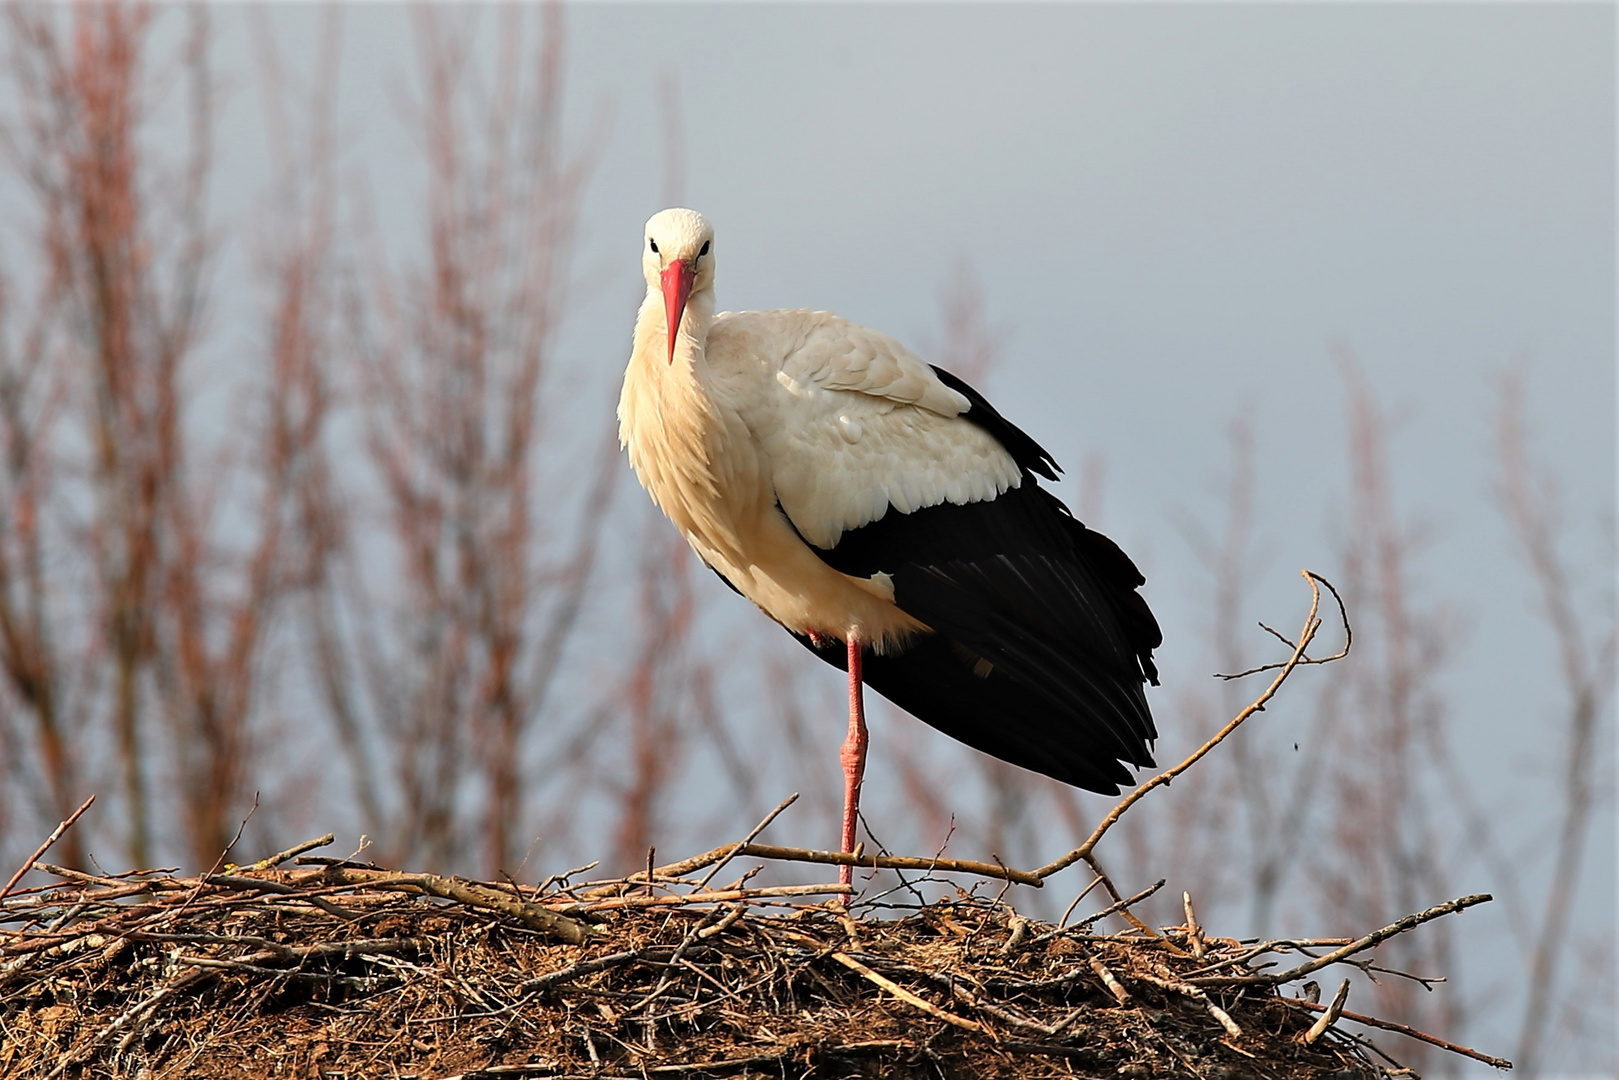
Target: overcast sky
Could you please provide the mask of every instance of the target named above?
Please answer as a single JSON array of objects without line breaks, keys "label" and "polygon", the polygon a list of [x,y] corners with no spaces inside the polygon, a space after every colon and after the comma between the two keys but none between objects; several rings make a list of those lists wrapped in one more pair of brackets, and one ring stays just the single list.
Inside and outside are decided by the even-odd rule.
[{"label": "overcast sky", "polygon": [[[1401,418],[1392,449],[1397,503],[1432,532],[1418,565],[1426,600],[1453,604],[1466,633],[1446,680],[1464,753],[1486,794],[1545,790],[1555,760],[1542,728],[1559,707],[1551,647],[1491,496],[1492,376],[1516,357],[1527,361],[1535,451],[1559,476],[1588,608],[1612,604],[1612,554],[1599,525],[1613,516],[1615,485],[1614,8],[1595,5],[708,6],[667,5],[570,8],[570,123],[581,141],[605,107],[605,148],[585,204],[581,299],[567,329],[568,354],[606,387],[620,375],[638,297],[640,226],[662,204],[658,81],[675,76],[684,102],[688,202],[716,223],[720,307],[827,307],[917,345],[935,331],[939,287],[963,258],[984,284],[990,318],[1010,332],[989,395],[1072,471],[1092,452],[1108,463],[1100,523],[1138,557],[1169,635],[1160,660],[1168,680],[1196,677],[1202,575],[1173,522],[1185,512],[1213,520],[1227,424],[1239,412],[1255,425],[1262,545],[1271,555],[1254,615],[1293,625],[1300,602],[1299,566],[1333,572],[1344,513],[1343,392],[1328,347],[1339,340],[1357,353],[1380,399]],[[362,6],[345,16],[343,101],[349,158],[370,172],[380,222],[405,221],[417,191],[386,167],[407,149],[394,101],[412,65],[408,17],[395,6]],[[244,193],[253,189],[263,136],[251,94],[239,94],[226,130]],[[1597,838],[1585,913],[1600,919],[1614,911],[1612,817]],[[278,9],[273,21],[294,58],[312,53],[317,20],[310,9]],[[224,55],[248,58],[241,18],[221,16]]]},{"label": "overcast sky", "polygon": [[[638,281],[640,223],[661,204],[657,80],[672,72],[682,85],[688,157],[687,200],[717,224],[720,307],[824,306],[917,344],[937,326],[937,292],[957,259],[968,259],[985,286],[991,319],[1010,330],[1004,360],[988,387],[996,403],[1074,471],[1088,451],[1103,454],[1109,467],[1101,520],[1147,567],[1153,604],[1184,642],[1203,601],[1198,568],[1172,522],[1182,509],[1214,520],[1213,486],[1230,417],[1244,411],[1255,423],[1263,545],[1272,554],[1259,616],[1293,621],[1299,566],[1334,567],[1344,485],[1342,394],[1328,346],[1340,340],[1356,351],[1380,399],[1401,418],[1393,448],[1397,502],[1433,532],[1419,567],[1429,599],[1454,603],[1466,638],[1450,675],[1458,729],[1488,786],[1512,784],[1528,761],[1550,766],[1538,727],[1558,706],[1557,688],[1522,673],[1553,670],[1550,646],[1490,495],[1494,374],[1516,357],[1527,359],[1536,450],[1560,475],[1592,606],[1612,602],[1611,558],[1598,524],[1612,513],[1615,492],[1614,19],[1608,6],[703,6],[588,6],[571,11],[573,95],[581,119],[598,100],[614,102],[611,140],[587,207],[588,266],[606,266],[613,282],[574,326],[576,346],[617,373]],[[1203,657],[1176,645],[1173,629],[1163,662],[1179,676]],[[1597,873],[1613,878],[1611,829]]]},{"label": "overcast sky", "polygon": [[[1488,494],[1493,372],[1526,359],[1537,450],[1560,473],[1586,565],[1603,560],[1595,524],[1614,498],[1614,18],[1609,6],[1489,5],[794,6],[594,5],[568,9],[570,114],[581,141],[606,109],[606,146],[586,200],[580,301],[569,325],[568,351],[609,381],[619,376],[639,282],[640,225],[662,204],[658,81],[676,77],[684,103],[688,201],[717,224],[721,308],[825,307],[919,345],[937,326],[939,288],[964,258],[984,284],[991,320],[1009,330],[1003,362],[988,387],[997,404],[1073,469],[1091,451],[1107,458],[1104,523],[1151,565],[1153,599],[1171,618],[1189,584],[1186,551],[1165,523],[1180,507],[1208,514],[1227,422],[1240,411],[1255,421],[1263,511],[1284,590],[1300,565],[1323,565],[1335,544],[1318,479],[1342,486],[1342,396],[1328,346],[1341,340],[1360,357],[1380,398],[1403,418],[1395,446],[1397,499],[1434,526],[1426,572],[1476,620],[1464,682],[1497,714],[1508,700],[1518,730],[1539,699],[1500,659],[1523,648],[1529,596],[1492,590],[1510,550]],[[406,12],[384,5],[350,8],[343,31],[348,159],[369,171],[381,222],[410,220],[418,190],[383,164],[408,149],[396,106],[413,61]],[[280,9],[274,20],[295,56],[313,51],[314,14]],[[234,99],[243,143],[263,140],[250,94]]]}]

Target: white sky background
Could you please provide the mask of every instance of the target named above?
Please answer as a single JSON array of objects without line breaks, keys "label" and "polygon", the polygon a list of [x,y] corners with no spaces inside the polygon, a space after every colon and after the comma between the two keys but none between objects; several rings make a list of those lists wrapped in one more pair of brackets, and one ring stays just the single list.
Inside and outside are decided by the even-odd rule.
[{"label": "white sky background", "polygon": [[[570,8],[569,89],[572,132],[582,139],[603,102],[611,107],[603,159],[586,198],[581,295],[565,339],[583,402],[607,402],[624,363],[639,282],[640,226],[660,205],[659,78],[676,75],[684,97],[688,202],[716,222],[720,307],[826,307],[917,344],[936,336],[939,288],[962,258],[984,283],[990,320],[1010,330],[989,396],[1075,474],[1088,452],[1105,456],[1108,478],[1099,523],[1139,560],[1168,637],[1159,659],[1168,683],[1201,676],[1207,581],[1174,522],[1184,512],[1214,523],[1229,420],[1240,411],[1254,422],[1261,545],[1272,556],[1249,614],[1293,628],[1304,600],[1298,567],[1334,574],[1345,486],[1342,387],[1327,346],[1340,339],[1356,351],[1380,399],[1402,418],[1392,446],[1397,504],[1432,530],[1417,566],[1424,599],[1453,605],[1467,633],[1445,679],[1457,740],[1485,800],[1547,805],[1559,750],[1543,732],[1562,704],[1550,641],[1490,493],[1494,371],[1527,356],[1535,453],[1558,473],[1590,607],[1612,604],[1612,553],[1599,526],[1613,515],[1615,487],[1614,8],[1597,6],[709,6],[668,5]],[[347,164],[368,174],[382,228],[411,217],[418,188],[390,167],[410,155],[395,103],[414,63],[406,9],[363,5],[345,13],[342,104]],[[224,114],[221,212],[246,215],[264,190],[264,141],[243,12],[220,9],[218,63],[240,86]],[[1615,911],[1612,803],[1594,840],[1581,916],[1601,922]],[[307,65],[319,40],[317,8],[272,12],[284,56]],[[221,334],[235,299],[221,282]]]}]

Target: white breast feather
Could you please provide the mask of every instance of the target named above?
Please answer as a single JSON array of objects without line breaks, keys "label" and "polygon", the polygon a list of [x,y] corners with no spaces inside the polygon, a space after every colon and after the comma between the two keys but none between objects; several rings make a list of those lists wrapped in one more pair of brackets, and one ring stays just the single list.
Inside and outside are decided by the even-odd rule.
[{"label": "white breast feather", "polygon": [[805,540],[821,548],[834,547],[843,533],[881,518],[891,506],[903,514],[945,502],[964,504],[992,498],[1021,482],[1016,462],[992,437],[962,416],[971,403],[943,384],[928,366],[893,339],[821,311],[721,313],[709,334],[708,361],[723,388],[733,388],[738,409],[763,448],[779,503]]}]

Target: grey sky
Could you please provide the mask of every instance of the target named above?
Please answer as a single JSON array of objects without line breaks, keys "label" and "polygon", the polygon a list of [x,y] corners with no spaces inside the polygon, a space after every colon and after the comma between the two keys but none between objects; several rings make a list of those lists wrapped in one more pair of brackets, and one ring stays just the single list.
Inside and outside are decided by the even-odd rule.
[{"label": "grey sky", "polygon": [[[1552,649],[1489,493],[1493,371],[1526,356],[1537,454],[1558,472],[1591,607],[1612,603],[1612,555],[1597,525],[1613,516],[1615,484],[1614,8],[1594,5],[668,6],[570,8],[570,115],[583,139],[601,102],[611,106],[602,159],[585,203],[582,298],[567,331],[568,353],[605,386],[621,372],[639,285],[639,228],[662,203],[657,82],[673,73],[684,95],[688,200],[717,226],[720,307],[826,307],[919,345],[937,325],[937,291],[958,259],[967,259],[986,288],[990,319],[1010,329],[1003,362],[987,388],[995,403],[1074,471],[1088,452],[1104,454],[1109,470],[1101,524],[1140,558],[1169,637],[1161,659],[1167,681],[1204,677],[1195,641],[1203,600],[1201,573],[1171,522],[1179,511],[1214,518],[1212,479],[1225,460],[1224,428],[1239,411],[1254,421],[1262,538],[1272,556],[1255,613],[1292,623],[1300,601],[1299,566],[1333,572],[1344,471],[1341,385],[1327,347],[1340,339],[1356,351],[1382,401],[1404,418],[1393,445],[1397,502],[1433,530],[1419,567],[1428,597],[1454,603],[1467,635],[1447,678],[1464,753],[1486,795],[1544,797],[1556,760],[1539,727],[1558,708],[1558,687],[1523,673],[1552,671]],[[349,162],[368,171],[383,226],[409,212],[416,190],[387,169],[405,147],[393,101],[412,64],[408,17],[396,6],[359,6],[346,12],[344,98]],[[1614,911],[1615,836],[1610,815],[1596,839],[1584,914],[1599,919]],[[245,92],[231,105],[232,168],[251,171],[263,152],[256,102]],[[273,13],[290,56],[310,54],[317,18],[306,7]],[[221,13],[222,46],[247,62],[239,13]],[[259,176],[244,170],[238,192],[251,194]]]},{"label": "grey sky", "polygon": [[824,306],[917,343],[937,321],[937,290],[956,258],[968,258],[986,286],[991,318],[1012,332],[990,389],[999,404],[1073,469],[1090,450],[1109,461],[1104,523],[1149,563],[1153,601],[1176,623],[1197,573],[1166,521],[1173,507],[1205,512],[1229,417],[1249,409],[1261,458],[1261,502],[1279,611],[1291,611],[1296,567],[1331,565],[1326,492],[1342,487],[1341,393],[1327,345],[1339,338],[1355,349],[1383,400],[1407,417],[1395,445],[1397,498],[1435,528],[1424,569],[1434,591],[1462,603],[1473,631],[1458,670],[1458,699],[1471,707],[1462,728],[1534,748],[1533,719],[1550,704],[1547,687],[1524,685],[1514,658],[1547,646],[1522,632],[1531,607],[1488,495],[1492,371],[1527,355],[1538,449],[1560,472],[1588,566],[1599,556],[1594,525],[1614,496],[1613,12],[1596,6],[1150,6],[1134,7],[583,7],[572,12],[574,98],[616,101],[610,145],[589,204],[590,257],[622,277],[574,328],[577,342],[616,372],[638,273],[629,253],[660,192],[655,82],[672,70],[684,89],[690,202],[717,222],[721,307]]}]

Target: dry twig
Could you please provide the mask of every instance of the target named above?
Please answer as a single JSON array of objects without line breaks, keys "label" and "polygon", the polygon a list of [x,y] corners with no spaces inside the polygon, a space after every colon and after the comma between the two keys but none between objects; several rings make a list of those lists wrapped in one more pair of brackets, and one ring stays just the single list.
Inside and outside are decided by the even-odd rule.
[{"label": "dry twig", "polygon": [[659,876],[679,876],[705,867],[718,860],[740,857],[876,868],[962,873],[1005,880],[1038,888],[1042,886],[1042,875],[1008,868],[1000,864],[942,858],[877,855],[745,843],[728,845],[658,869]]},{"label": "dry twig", "polygon": [[[1510,1060],[1491,1056],[1418,1030],[1409,1026],[1380,1019],[1340,1008],[1339,1017],[1353,1022],[1394,1032],[1445,1050],[1483,1062],[1499,1069],[1509,1070],[1514,1066]],[[1315,1011],[1327,1011],[1331,1006],[1294,998],[1282,998],[1288,1005]]]},{"label": "dry twig", "polygon": [[983,1030],[980,1024],[948,1012],[930,1003],[869,968],[841,951],[835,951],[830,954],[831,958],[903,1001],[942,1021],[965,1030],[979,1032]]},{"label": "dry twig", "polygon": [[1314,1044],[1340,1016],[1346,1003],[1350,988],[1350,980],[1343,979],[1328,1008],[1303,1036],[1305,1044]]},{"label": "dry twig", "polygon": [[34,865],[72,826],[89,808],[95,800],[95,795],[91,794],[69,817],[62,821],[29,857],[16,870],[0,891],[0,901],[9,895],[20,880]]},{"label": "dry twig", "polygon": [[1492,900],[1489,894],[1476,894],[1453,900],[1407,916],[1334,951],[1278,974],[1261,978],[1276,984],[1294,981],[1357,953],[1374,947],[1382,942],[1412,929],[1421,924]]},{"label": "dry twig", "polygon": [[[1262,710],[1304,659],[1305,652],[1322,624],[1316,614],[1319,608],[1321,586],[1326,585],[1338,601],[1341,615],[1343,611],[1341,599],[1326,580],[1310,570],[1302,572],[1312,591],[1312,599],[1307,616],[1291,657],[1281,665],[1277,675],[1265,690],[1224,727],[1182,762],[1139,786],[1114,807],[1082,845],[1062,857],[1036,870],[1035,876],[1044,879],[1087,857],[1101,839],[1131,807],[1153,789],[1167,784],[1198,762],[1254,714]],[[1323,662],[1346,655],[1347,637],[1345,650]],[[1343,622],[1348,625],[1346,613]]]}]

